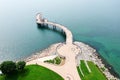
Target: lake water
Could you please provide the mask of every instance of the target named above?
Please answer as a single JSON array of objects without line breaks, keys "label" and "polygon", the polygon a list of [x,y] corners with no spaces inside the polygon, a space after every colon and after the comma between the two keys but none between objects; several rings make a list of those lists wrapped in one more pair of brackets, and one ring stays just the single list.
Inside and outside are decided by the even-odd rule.
[{"label": "lake water", "polygon": [[48,20],[62,24],[66,26],[72,31],[74,36],[74,40],[81,41],[89,44],[96,48],[98,51],[110,65],[112,65],[116,72],[120,74],[120,0],[58,0],[23,0],[25,1],[19,0],[21,1],[15,0],[0,0],[0,62],[6,60],[14,60],[26,57],[32,55],[32,54],[45,48],[54,43],[60,42],[64,42],[64,37],[60,34],[56,32],[49,30],[44,29],[42,30],[37,28],[35,17],[38,12],[42,12],[42,13]]}]

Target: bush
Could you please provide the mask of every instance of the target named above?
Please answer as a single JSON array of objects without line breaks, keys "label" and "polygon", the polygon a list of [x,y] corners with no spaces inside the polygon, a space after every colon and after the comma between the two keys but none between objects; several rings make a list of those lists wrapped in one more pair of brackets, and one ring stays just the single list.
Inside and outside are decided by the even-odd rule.
[{"label": "bush", "polygon": [[0,66],[0,70],[1,70],[3,74],[8,75],[14,73],[16,71],[22,71],[24,68],[26,64],[24,61],[20,61],[17,63],[16,63],[12,61],[6,61],[2,62],[2,64]]},{"label": "bush", "polygon": [[19,61],[18,63],[17,61],[16,67],[18,71],[22,71],[24,68],[26,64],[24,61]]},{"label": "bush", "polygon": [[14,62],[10,61],[4,61],[1,65],[0,70],[1,68],[2,73],[7,75],[13,73],[15,70],[16,72],[16,64]]},{"label": "bush", "polygon": [[54,63],[54,60],[47,60],[43,62]]},{"label": "bush", "polygon": [[55,58],[56,64],[60,64],[61,63],[61,59],[58,57]]},{"label": "bush", "polygon": [[54,58],[52,61],[51,59],[49,60],[43,61],[45,62],[55,64],[59,65],[61,62],[61,58],[59,57]]}]

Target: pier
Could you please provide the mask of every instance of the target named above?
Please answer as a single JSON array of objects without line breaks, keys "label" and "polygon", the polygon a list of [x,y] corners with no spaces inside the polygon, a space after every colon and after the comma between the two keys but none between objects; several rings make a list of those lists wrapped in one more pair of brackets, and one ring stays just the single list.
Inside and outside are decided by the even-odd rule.
[{"label": "pier", "polygon": [[53,29],[59,28],[60,29],[64,32],[66,36],[66,40],[65,43],[60,44],[56,49],[56,55],[57,53],[60,57],[64,57],[65,59],[65,63],[61,66],[57,66],[45,63],[39,61],[39,59],[35,60],[33,60],[27,63],[28,64],[38,64],[43,66],[54,71],[60,75],[65,79],[63,80],[81,80],[76,67],[77,67],[77,63],[75,57],[76,59],[76,55],[81,53],[80,48],[77,46],[73,44],[73,36],[71,31],[64,26],[53,22],[51,22],[46,19],[42,18],[41,14],[37,14],[36,19],[37,24],[41,25],[41,27],[44,27],[46,24],[49,28],[49,26],[53,26]]},{"label": "pier", "polygon": [[[27,65],[32,64],[37,64],[45,67],[51,70],[52,70],[57,73],[65,79],[63,80],[81,80],[80,76],[79,75],[77,70],[77,66],[81,64],[81,63],[78,61],[83,60],[85,61],[85,64],[90,74],[92,72],[88,65],[86,61],[90,61],[94,62],[99,68],[100,69],[104,67],[105,67],[102,63],[101,59],[99,59],[95,52],[97,52],[94,49],[87,45],[81,42],[74,42],[73,40],[73,36],[71,31],[64,26],[53,22],[51,22],[44,18],[42,18],[41,14],[37,14],[36,16],[36,20],[37,24],[42,25],[39,27],[43,27],[43,29],[46,25],[49,29],[51,25],[53,30],[57,30],[59,28],[64,34],[65,32],[66,37],[66,41],[64,43],[60,43],[56,46],[54,50],[56,55],[53,56],[59,56],[64,58],[65,60],[64,64],[60,65],[55,65],[42,62],[41,63],[41,58],[37,58],[29,61],[28,60]],[[103,72],[108,80],[114,79],[115,80],[119,80],[112,75],[110,73],[107,68],[105,69],[107,70],[103,71]],[[46,58],[47,58],[51,57],[49,56],[47,57]],[[80,68],[81,74],[82,72]],[[43,57],[44,58],[45,60],[45,57]],[[84,75],[83,73],[82,75]]]},{"label": "pier", "polygon": [[53,26],[53,29],[59,28],[60,29],[65,33],[66,37],[66,44],[72,44],[73,42],[73,36],[71,31],[64,26],[56,23],[50,22],[46,19],[42,18],[42,15],[41,14],[37,14],[36,19],[37,24],[40,24],[42,26],[46,25],[49,26],[49,25]]}]

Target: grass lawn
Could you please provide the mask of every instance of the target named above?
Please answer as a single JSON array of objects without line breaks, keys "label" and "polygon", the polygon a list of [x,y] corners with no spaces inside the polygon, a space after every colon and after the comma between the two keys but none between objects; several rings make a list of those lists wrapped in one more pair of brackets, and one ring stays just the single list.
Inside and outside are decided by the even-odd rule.
[{"label": "grass lawn", "polygon": [[26,66],[24,71],[23,72],[19,72],[13,75],[7,76],[0,76],[0,80],[64,80],[61,76],[54,72],[44,67],[37,65],[30,65]]},{"label": "grass lawn", "polygon": [[81,68],[82,70],[84,75],[88,75],[89,73],[89,72],[85,64],[84,60],[81,60]]},{"label": "grass lawn", "polygon": [[77,68],[78,72],[82,80],[108,80],[106,78],[96,65],[92,62],[88,61],[88,63],[87,61],[88,65],[90,68],[92,72],[90,74],[88,71],[86,66],[85,65],[84,61],[81,61],[81,65],[80,65],[83,72],[84,76],[82,76],[80,71],[78,66]]}]

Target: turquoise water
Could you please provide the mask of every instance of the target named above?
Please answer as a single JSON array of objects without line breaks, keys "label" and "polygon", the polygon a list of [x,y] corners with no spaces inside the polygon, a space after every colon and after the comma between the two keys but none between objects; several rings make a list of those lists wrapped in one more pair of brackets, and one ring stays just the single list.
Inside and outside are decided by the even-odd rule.
[{"label": "turquoise water", "polygon": [[120,1],[118,0],[58,0],[28,0],[20,1],[14,0],[0,0],[0,61],[9,60],[14,60],[26,57],[34,53],[47,47],[51,44],[59,42],[64,41],[64,37],[60,34],[59,33],[44,29],[42,30],[37,28],[36,22],[35,21],[35,17],[36,13],[41,12],[42,12],[45,17],[52,21],[62,24],[66,26],[72,31],[74,36],[74,40],[81,41],[82,41],[91,45],[96,48],[101,55],[102,56],[106,59],[109,64],[112,65],[116,72],[120,74],[120,22]]}]

